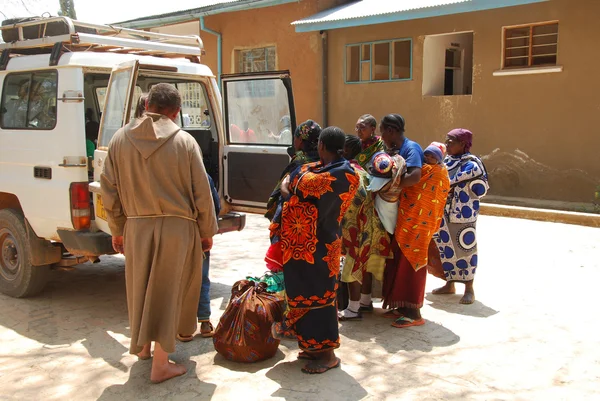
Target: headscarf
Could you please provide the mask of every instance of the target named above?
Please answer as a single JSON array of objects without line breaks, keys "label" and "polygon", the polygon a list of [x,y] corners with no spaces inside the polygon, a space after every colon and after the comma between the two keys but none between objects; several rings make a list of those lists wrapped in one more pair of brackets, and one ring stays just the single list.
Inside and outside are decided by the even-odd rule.
[{"label": "headscarf", "polygon": [[466,129],[459,128],[451,131],[446,135],[456,139],[464,144],[464,149],[465,153],[469,153],[472,146],[472,136],[473,136],[472,132]]},{"label": "headscarf", "polygon": [[308,153],[316,151],[318,147],[318,142],[321,131],[321,127],[315,121],[311,120],[307,120],[296,128],[294,135],[295,138],[302,138],[302,151]]},{"label": "headscarf", "polygon": [[424,153],[428,153],[434,156],[434,157],[437,161],[439,163],[443,160],[444,156],[441,150],[438,146],[432,144],[427,147],[424,151]]}]

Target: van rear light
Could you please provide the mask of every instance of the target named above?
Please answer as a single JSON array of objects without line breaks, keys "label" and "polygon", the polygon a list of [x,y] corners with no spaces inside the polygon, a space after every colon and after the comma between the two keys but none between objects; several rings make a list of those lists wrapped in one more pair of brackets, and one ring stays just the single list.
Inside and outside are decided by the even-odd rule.
[{"label": "van rear light", "polygon": [[89,229],[91,224],[90,194],[89,189],[89,185],[86,181],[81,183],[72,183],[70,187],[71,214],[73,227],[77,230]]}]

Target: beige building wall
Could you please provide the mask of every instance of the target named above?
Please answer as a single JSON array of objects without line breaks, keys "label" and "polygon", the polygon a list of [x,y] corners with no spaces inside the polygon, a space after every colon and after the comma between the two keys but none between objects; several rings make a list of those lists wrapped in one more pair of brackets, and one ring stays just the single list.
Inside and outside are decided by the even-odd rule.
[{"label": "beige building wall", "polygon": [[[595,189],[600,183],[600,165],[598,153],[600,146],[600,79],[597,72],[600,56],[595,50],[600,33],[597,17],[600,13],[600,0],[554,0],[544,3],[418,20],[333,30],[329,30],[329,124],[341,126],[346,132],[353,132],[357,117],[369,112],[379,119],[389,113],[401,113],[407,121],[407,136],[425,146],[435,140],[442,141],[449,130],[459,127],[470,128],[474,133],[473,152],[483,156],[491,177],[491,194],[512,197],[578,202],[593,202]],[[426,36],[455,32],[474,32],[472,96],[423,96],[424,44]],[[558,65],[563,66],[563,72],[531,75],[494,76],[494,72],[501,69],[503,26],[559,20]],[[353,43],[392,39],[413,38],[413,78],[409,81],[377,83],[345,84],[344,79],[345,45]]]},{"label": "beige building wall", "polygon": [[[290,70],[293,84],[297,122],[313,119],[321,123],[323,118],[322,97],[322,40],[319,32],[307,33],[296,33],[292,22],[345,2],[341,0],[304,0],[281,5],[206,16],[205,27],[222,34],[222,74],[237,73],[235,65],[235,50],[276,46],[276,68],[280,70]],[[206,53],[201,61],[210,67],[214,74],[218,75],[217,39],[215,35],[200,30],[199,20],[186,23],[152,29],[165,33],[184,34],[199,34],[203,41]]]}]

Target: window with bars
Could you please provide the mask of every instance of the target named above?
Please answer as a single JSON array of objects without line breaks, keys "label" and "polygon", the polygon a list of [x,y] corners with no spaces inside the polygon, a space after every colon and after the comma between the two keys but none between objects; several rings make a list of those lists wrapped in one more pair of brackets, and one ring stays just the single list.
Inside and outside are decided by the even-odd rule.
[{"label": "window with bars", "polygon": [[346,45],[346,83],[370,82],[402,80],[410,80],[412,77],[412,42],[409,38],[408,39],[395,40],[363,43]]},{"label": "window with bars", "polygon": [[[248,73],[270,71],[276,70],[276,49],[273,45],[272,47],[256,48],[252,49],[236,50],[236,65],[237,73]],[[258,82],[245,82],[237,87],[239,97],[247,97],[251,98],[264,97],[271,97],[275,96],[275,88],[272,81],[260,81]]]},{"label": "window with bars", "polygon": [[245,73],[269,71],[276,70],[276,50],[274,46],[273,47],[269,47],[250,49],[236,50],[237,66],[237,73]]},{"label": "window with bars", "polygon": [[504,46],[503,69],[524,68],[531,68],[549,66],[555,66],[557,63],[558,47],[558,22],[551,22],[547,23],[543,23],[504,28]]}]

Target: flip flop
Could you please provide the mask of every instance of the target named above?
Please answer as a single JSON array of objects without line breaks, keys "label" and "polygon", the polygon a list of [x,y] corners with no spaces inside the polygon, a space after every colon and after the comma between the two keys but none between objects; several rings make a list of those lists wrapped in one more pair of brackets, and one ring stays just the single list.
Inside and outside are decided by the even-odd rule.
[{"label": "flip flop", "polygon": [[177,334],[176,338],[181,342],[189,342],[193,340],[194,338],[193,334],[188,336],[186,335]]},{"label": "flip flop", "polygon": [[341,360],[338,358],[336,358],[336,364],[333,366],[329,366],[321,364],[313,364],[313,366],[310,371],[306,368],[312,363],[307,364],[306,366],[301,369],[303,373],[310,374],[321,374],[331,369],[337,368],[341,366]]},{"label": "flip flop", "polygon": [[208,323],[209,327],[209,331],[203,331],[201,327],[200,333],[201,337],[205,338],[209,338],[214,336],[215,332],[214,331],[214,327],[210,321],[201,321],[200,324],[204,323]]},{"label": "flip flop", "polygon": [[[397,319],[391,324],[394,327],[399,328],[403,328],[415,326],[420,326],[425,324],[425,320],[422,318],[416,320],[414,319],[409,318],[405,316],[402,316]],[[407,322],[403,325],[402,322]]]},{"label": "flip flop", "polygon": [[384,313],[382,316],[386,318],[390,318],[397,319],[403,316],[397,309],[393,309]]}]

